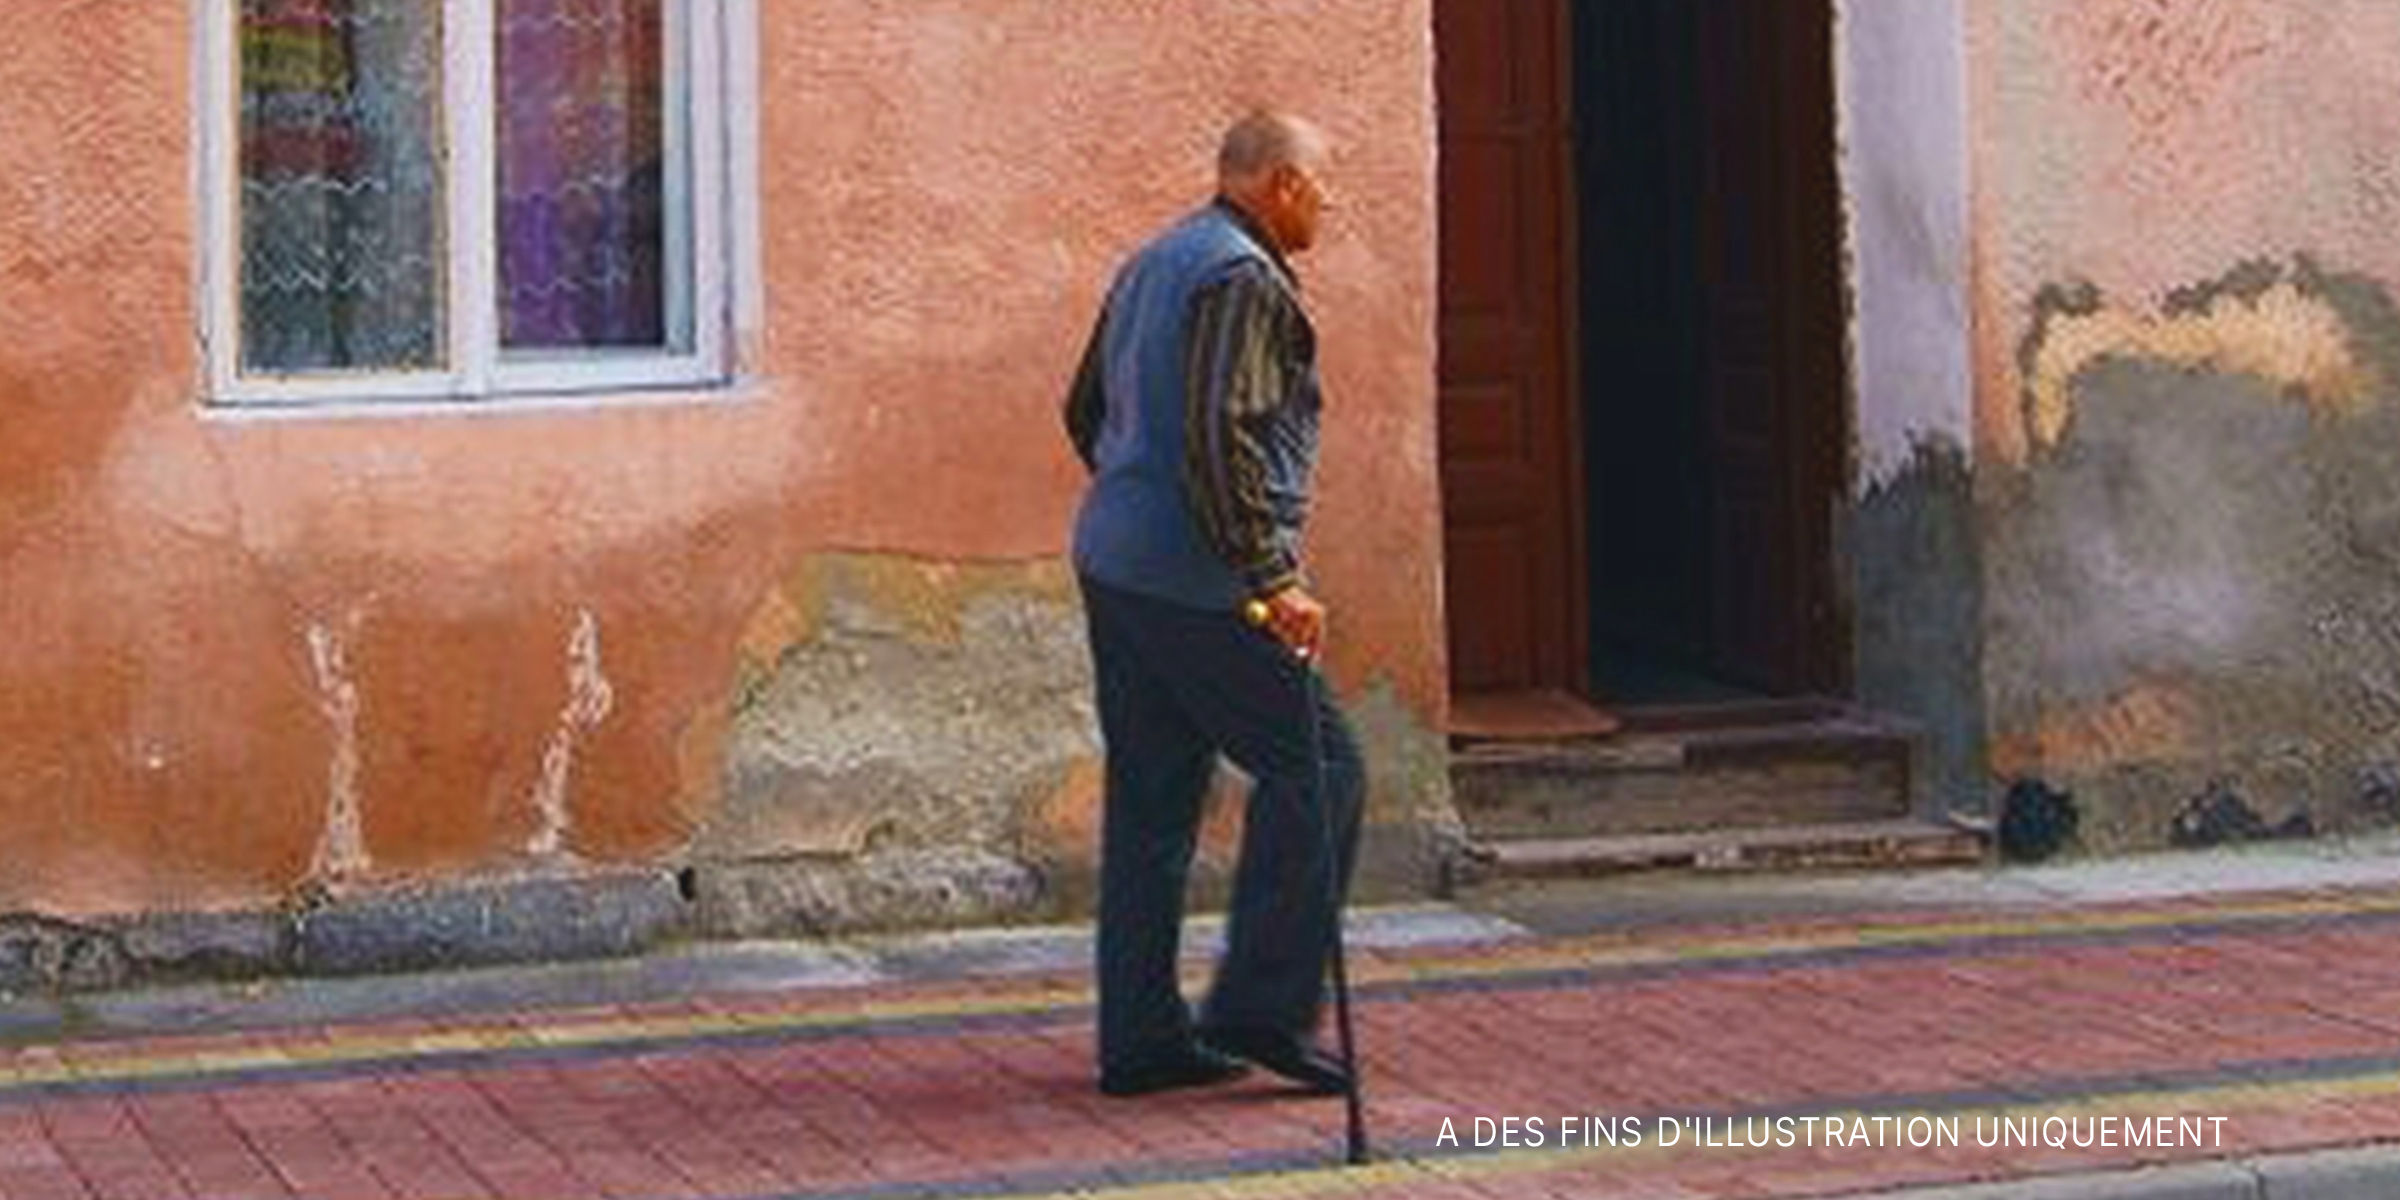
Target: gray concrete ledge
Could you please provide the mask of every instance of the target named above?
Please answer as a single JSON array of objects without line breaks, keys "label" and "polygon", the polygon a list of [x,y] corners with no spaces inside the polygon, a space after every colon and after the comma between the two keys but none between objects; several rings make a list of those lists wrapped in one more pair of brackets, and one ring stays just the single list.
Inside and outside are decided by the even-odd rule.
[{"label": "gray concrete ledge", "polygon": [[281,908],[137,914],[80,922],[27,913],[0,914],[0,995],[103,992],[142,984],[202,979],[242,979],[292,975],[347,976],[518,963],[622,957],[642,953],[685,935],[692,921],[683,881],[665,870],[595,870],[591,872],[462,881],[314,896]]},{"label": "gray concrete ledge", "polygon": [[[0,1000],[0,1042],[49,1040],[75,1033],[91,1036],[149,1036],[402,1018],[453,1019],[469,1014],[551,1007],[653,1003],[706,995],[772,994],[807,989],[1089,971],[1093,953],[1092,929],[1086,924],[789,940],[678,942],[630,957],[497,965],[402,974],[340,977],[293,975],[246,982],[181,983],[67,997],[37,992]],[[1483,943],[1525,936],[1523,930],[1504,921],[1440,904],[1349,909],[1344,928],[1353,947],[1379,949]],[[1222,919],[1199,915],[1187,924],[1183,951],[1195,962],[1216,957],[1224,943]],[[373,935],[351,946],[361,961],[372,961],[388,947]]]},{"label": "gray concrete ledge", "polygon": [[2158,903],[2201,897],[2400,887],[2400,835],[2387,834],[2068,860],[2032,866],[1997,866],[1837,874],[1698,875],[1689,873],[1640,873],[1590,880],[1500,885],[1473,890],[1465,900],[1477,908],[1507,916],[1547,935],[1568,935],[1657,925],[1912,912],[2043,913],[2106,905]]},{"label": "gray concrete ledge", "polygon": [[[37,913],[0,913],[0,997],[92,993],[176,982],[377,974],[503,964],[560,963],[648,954],[684,941],[854,937],[885,931],[950,930],[1059,920],[1080,911],[1072,887],[999,856],[927,851],[830,864],[787,860],[602,867],[308,896],[282,907],[203,913],[160,912],[72,922]],[[2400,834],[2357,839],[2080,861],[2027,868],[1697,878],[1668,874],[1471,891],[1461,905],[1538,933],[1565,935],[1646,925],[1907,911],[2042,911],[2193,896],[2400,886]],[[1369,827],[1354,905],[1417,899],[1436,887],[1425,871],[1433,844],[1423,830]],[[1195,912],[1222,903],[1222,880],[1200,879]]]},{"label": "gray concrete ledge", "polygon": [[2400,1146],[2372,1146],[2344,1150],[2265,1156],[2177,1166],[2035,1178],[1984,1184],[1857,1193],[1856,1198],[1884,1200],[2387,1200],[2400,1195]]},{"label": "gray concrete ledge", "polygon": [[[280,905],[228,911],[131,913],[71,921],[37,912],[0,913],[0,1002],[14,996],[101,993],[129,987],[194,981],[374,975],[512,964],[562,963],[643,955],[683,941],[858,937],[886,933],[1013,927],[1085,916],[1093,886],[1000,853],[969,848],[902,848],[847,857],[701,861],[644,866],[554,865],[503,875],[296,893]],[[1429,836],[1413,827],[1365,829],[1352,904],[1421,899],[1437,882],[1425,863]],[[1230,870],[1196,865],[1193,912],[1221,908],[1230,886]]]}]

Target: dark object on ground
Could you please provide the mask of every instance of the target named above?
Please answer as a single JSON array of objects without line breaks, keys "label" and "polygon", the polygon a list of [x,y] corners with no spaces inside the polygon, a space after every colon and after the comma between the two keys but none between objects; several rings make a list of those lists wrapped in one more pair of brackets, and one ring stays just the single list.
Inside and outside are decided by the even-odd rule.
[{"label": "dark object on ground", "polygon": [[2400,766],[2386,762],[2371,765],[2361,770],[2359,777],[2359,805],[2366,811],[2387,819],[2400,818]]},{"label": "dark object on ground", "polygon": [[1998,841],[2003,857],[2013,862],[2034,862],[2049,858],[2077,837],[2081,815],[2072,795],[2037,779],[2023,778],[2012,783],[2004,797],[1998,827]]},{"label": "dark object on ground", "polygon": [[2295,839],[2315,836],[2313,819],[2305,809],[2298,809],[2280,823],[2271,826],[2229,784],[2222,780],[2212,783],[2206,792],[2186,805],[2173,819],[2169,840],[2178,847],[2203,847],[2270,839]]}]

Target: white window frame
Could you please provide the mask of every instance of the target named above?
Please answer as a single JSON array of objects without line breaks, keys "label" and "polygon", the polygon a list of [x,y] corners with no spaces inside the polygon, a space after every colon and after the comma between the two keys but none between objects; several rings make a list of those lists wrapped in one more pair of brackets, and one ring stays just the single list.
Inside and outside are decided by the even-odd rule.
[{"label": "white window frame", "polygon": [[728,56],[734,27],[755,15],[754,0],[666,0],[665,186],[670,196],[688,196],[688,271],[679,258],[668,265],[667,329],[689,314],[690,351],[606,349],[501,353],[498,285],[495,0],[439,0],[443,25],[444,260],[444,366],[420,371],[325,370],[246,374],[242,368],[239,0],[193,0],[197,48],[202,343],[208,403],[221,406],[292,407],[370,401],[484,401],[725,387],[732,382],[731,329],[736,299],[729,243],[736,141],[729,132],[729,93],[743,92],[737,74],[748,59]]}]

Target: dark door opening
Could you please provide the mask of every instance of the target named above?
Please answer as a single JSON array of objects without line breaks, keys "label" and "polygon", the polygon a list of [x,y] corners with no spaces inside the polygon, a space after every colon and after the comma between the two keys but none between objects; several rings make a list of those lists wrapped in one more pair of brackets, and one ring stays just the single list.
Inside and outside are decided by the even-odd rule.
[{"label": "dark door opening", "polygon": [[1454,695],[1550,689],[1576,692],[1605,707],[1728,702],[1848,690],[1847,647],[1833,584],[1831,536],[1847,448],[1830,0],[1436,0],[1442,115],[1442,448]]}]

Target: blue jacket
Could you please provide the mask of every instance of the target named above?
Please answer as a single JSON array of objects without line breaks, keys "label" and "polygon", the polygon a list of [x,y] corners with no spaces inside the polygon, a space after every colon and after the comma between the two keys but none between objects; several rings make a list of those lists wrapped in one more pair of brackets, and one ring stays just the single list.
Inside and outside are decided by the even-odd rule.
[{"label": "blue jacket", "polygon": [[1322,398],[1314,361],[1315,339],[1287,268],[1239,212],[1220,201],[1188,216],[1135,254],[1117,275],[1068,403],[1068,425],[1094,476],[1077,518],[1073,554],[1079,572],[1102,583],[1195,608],[1231,611],[1248,598],[1298,581],[1301,531],[1307,516]]}]

